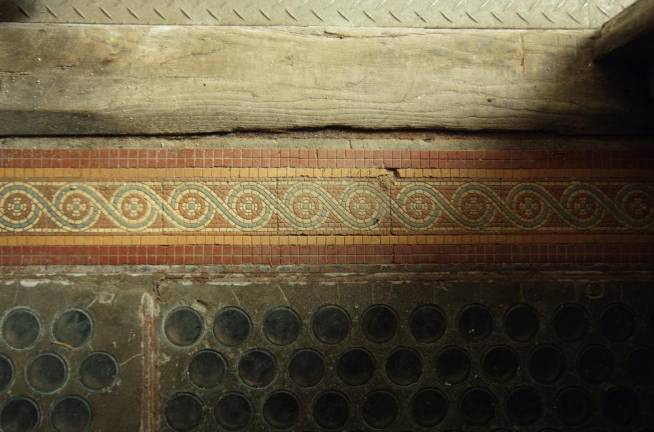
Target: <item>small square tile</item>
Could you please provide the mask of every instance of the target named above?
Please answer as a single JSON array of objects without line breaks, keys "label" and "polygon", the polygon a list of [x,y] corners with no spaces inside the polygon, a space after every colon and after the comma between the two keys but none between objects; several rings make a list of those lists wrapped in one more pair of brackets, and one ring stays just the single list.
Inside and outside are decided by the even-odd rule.
[{"label": "small square tile", "polygon": [[390,211],[388,193],[377,180],[358,179],[335,179],[331,180],[313,179],[280,180],[278,184],[278,197],[282,206],[279,228],[279,234],[380,234],[389,233],[390,225]]}]

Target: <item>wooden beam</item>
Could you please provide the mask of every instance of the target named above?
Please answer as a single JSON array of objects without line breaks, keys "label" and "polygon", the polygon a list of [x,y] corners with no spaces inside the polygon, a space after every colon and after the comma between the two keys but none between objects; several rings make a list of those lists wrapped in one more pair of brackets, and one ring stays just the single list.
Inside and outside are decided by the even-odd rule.
[{"label": "wooden beam", "polygon": [[600,31],[595,44],[595,57],[599,60],[619,56],[623,59],[628,58],[632,61],[636,61],[640,63],[648,63],[653,61],[654,47],[654,0],[638,0],[605,24]]},{"label": "wooden beam", "polygon": [[278,130],[298,128],[345,127],[372,129],[417,128],[480,130],[538,130],[593,133],[636,132],[648,126],[647,110],[632,95],[642,95],[641,85],[622,79],[618,89],[609,73],[592,64],[591,31],[578,31],[362,30],[339,30],[178,26],[130,26],[7,24],[0,27],[0,135],[175,134],[243,130]]}]

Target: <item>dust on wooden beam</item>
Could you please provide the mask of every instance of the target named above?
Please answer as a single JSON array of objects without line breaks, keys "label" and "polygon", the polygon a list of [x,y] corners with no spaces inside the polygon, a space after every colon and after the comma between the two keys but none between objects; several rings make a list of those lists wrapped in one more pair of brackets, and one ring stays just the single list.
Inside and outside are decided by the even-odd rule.
[{"label": "dust on wooden beam", "polygon": [[623,76],[619,81],[593,63],[591,31],[446,30],[249,28],[230,27],[7,24],[0,27],[0,135],[105,135],[184,134],[252,130],[261,131],[335,127],[366,129],[534,130],[596,134],[640,131],[650,126],[641,86]]}]

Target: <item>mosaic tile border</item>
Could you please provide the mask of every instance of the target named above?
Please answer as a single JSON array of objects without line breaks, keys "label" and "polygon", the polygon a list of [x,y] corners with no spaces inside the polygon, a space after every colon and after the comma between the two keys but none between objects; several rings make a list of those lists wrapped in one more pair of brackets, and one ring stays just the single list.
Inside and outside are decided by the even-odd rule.
[{"label": "mosaic tile border", "polygon": [[484,182],[440,181],[433,179],[396,180],[388,178],[375,181],[356,179],[328,180],[275,180],[170,182],[0,182],[0,231],[16,233],[74,233],[139,232],[160,233],[190,232],[273,233],[294,232],[309,233],[387,233],[391,226],[387,218],[393,218],[392,229],[403,231],[434,231],[450,233],[473,231],[488,233],[542,230],[562,232],[587,231],[651,231],[654,227],[654,186],[644,183],[606,182]]},{"label": "mosaic tile border", "polygon": [[640,168],[652,170],[654,163],[654,152],[650,150],[606,150],[596,151],[580,150],[460,150],[456,151],[430,150],[332,149],[271,148],[214,148],[172,149],[136,148],[108,149],[104,148],[82,149],[6,149],[0,149],[0,168],[209,168],[213,167],[246,168],[252,167],[269,168],[289,167],[294,168],[417,168],[494,169],[614,168]]},{"label": "mosaic tile border", "polygon": [[331,264],[342,270],[344,265],[375,265],[379,266],[416,265],[443,266],[449,270],[452,265],[472,266],[476,268],[513,264],[525,266],[546,264],[560,266],[606,265],[624,267],[645,266],[649,268],[654,264],[654,238],[650,236],[584,236],[534,236],[483,236],[470,239],[465,236],[438,237],[439,243],[434,243],[433,238],[405,236],[377,237],[378,243],[355,243],[351,236],[338,239],[349,244],[323,244],[324,237],[307,238],[304,245],[292,244],[301,237],[284,237],[269,245],[253,245],[247,242],[253,237],[243,237],[234,242],[223,244],[205,243],[198,239],[191,243],[178,242],[163,245],[156,236],[149,245],[138,244],[140,239],[133,239],[133,243],[114,245],[110,239],[107,244],[92,243],[93,237],[75,238],[71,245],[19,245],[0,246],[0,266],[75,265],[201,265],[238,266],[238,271],[244,271],[243,265],[261,266],[252,269],[297,265],[314,267],[306,270],[322,272]]},{"label": "mosaic tile border", "polygon": [[152,148],[34,149],[1,149],[0,155],[0,266],[53,265],[175,264],[236,266],[335,265],[404,265],[603,264],[625,266],[651,264],[654,224],[654,153],[648,150],[573,151],[563,150],[411,150],[266,148],[156,149]]}]

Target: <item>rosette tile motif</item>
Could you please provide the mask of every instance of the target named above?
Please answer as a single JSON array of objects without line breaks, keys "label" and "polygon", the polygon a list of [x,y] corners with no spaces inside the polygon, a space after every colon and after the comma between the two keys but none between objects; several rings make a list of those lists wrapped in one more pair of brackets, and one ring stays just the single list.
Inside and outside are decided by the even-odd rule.
[{"label": "rosette tile motif", "polygon": [[379,233],[388,231],[427,232],[457,231],[495,232],[545,230],[552,231],[651,231],[654,226],[654,189],[651,184],[616,182],[486,182],[397,180],[389,187],[373,180],[347,179],[306,181],[285,179],[279,182],[264,179],[258,181],[135,182],[127,183],[103,182],[82,182],[76,183],[49,181],[25,182],[7,182],[0,184],[0,231],[19,233],[195,232],[228,232]]}]

